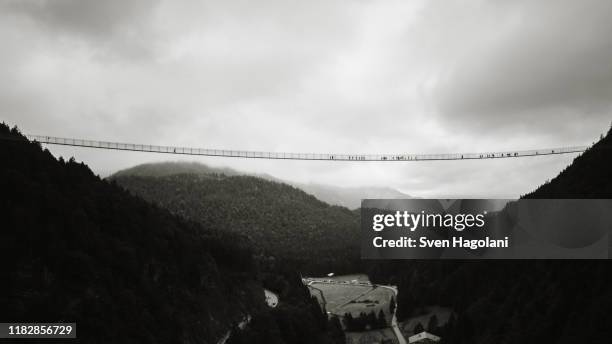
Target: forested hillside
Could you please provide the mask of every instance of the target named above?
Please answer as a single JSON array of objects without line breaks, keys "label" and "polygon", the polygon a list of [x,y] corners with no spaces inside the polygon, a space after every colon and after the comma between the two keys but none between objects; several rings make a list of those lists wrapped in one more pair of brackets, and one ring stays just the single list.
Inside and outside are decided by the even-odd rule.
[{"label": "forested hillside", "polygon": [[133,193],[170,210],[176,214],[214,228],[244,235],[261,256],[262,269],[274,271],[299,271],[303,273],[351,272],[359,269],[359,216],[347,209],[326,204],[300,190],[288,185],[249,176],[230,176],[215,173],[207,174],[184,173],[182,165],[177,166],[177,174],[168,174],[167,164],[161,164],[160,168],[164,173],[152,171],[153,166],[146,166],[151,176],[130,175],[125,171],[109,178]]},{"label": "forested hillside", "polygon": [[[129,193],[116,184],[102,180],[91,172],[88,167],[73,160],[56,159],[36,143],[27,141],[17,130],[0,123],[0,219],[0,242],[2,281],[0,285],[0,322],[77,322],[77,338],[73,343],[215,343],[248,314],[252,316],[252,324],[244,330],[252,342],[289,343],[333,343],[335,327],[330,325],[297,277],[289,280],[270,274],[262,277],[249,242],[242,233],[211,225],[219,221],[188,221]],[[277,308],[271,309],[265,306],[262,279],[277,287],[282,298]],[[244,335],[235,329],[235,343]]]},{"label": "forested hillside", "polygon": [[612,127],[609,132],[601,140],[591,147],[584,153],[574,159],[573,163],[566,168],[555,178],[539,187],[534,191],[522,197],[525,198],[600,198],[604,199],[608,198],[612,198]]},{"label": "forested hillside", "polygon": [[227,176],[252,176],[261,178],[269,181],[288,184],[297,188],[307,193],[328,204],[342,206],[352,210],[360,208],[362,199],[386,199],[384,198],[394,199],[398,198],[403,199],[412,197],[397,190],[387,187],[342,187],[312,183],[301,183],[289,181],[285,181],[266,174],[251,174],[224,167],[213,167],[197,162],[160,162],[158,163],[145,163],[116,172],[113,177],[131,176],[152,177],[158,177],[181,174],[195,174],[200,175],[221,174]]},{"label": "forested hillside", "polygon": [[0,154],[1,225],[0,236],[3,270],[0,297],[0,321],[76,321],[79,339],[84,342],[210,343],[220,336],[246,312],[263,306],[262,288],[255,280],[255,266],[250,248],[235,234],[205,229],[200,225],[185,221],[165,210],[154,206],[95,176],[85,165],[71,161],[57,160],[37,144],[28,142],[16,131],[2,124],[0,128]]},{"label": "forested hillside", "polygon": [[[371,279],[382,282],[399,284],[398,307],[398,317],[402,319],[419,314],[425,305],[440,305],[453,308],[457,314],[450,325],[436,330],[446,343],[574,343],[607,343],[612,336],[607,315],[612,306],[612,283],[609,275],[612,267],[609,261],[516,260],[510,261],[431,261],[375,262],[369,269]],[[526,196],[528,198],[612,198],[612,132],[579,157],[557,177]]]},{"label": "forested hillside", "polygon": [[112,178],[128,176],[153,177],[160,177],[181,174],[193,174],[204,175],[215,174],[229,176],[245,175],[244,174],[230,168],[218,168],[195,162],[160,162],[156,163],[148,163],[142,164],[123,170],[121,170],[113,174]]}]

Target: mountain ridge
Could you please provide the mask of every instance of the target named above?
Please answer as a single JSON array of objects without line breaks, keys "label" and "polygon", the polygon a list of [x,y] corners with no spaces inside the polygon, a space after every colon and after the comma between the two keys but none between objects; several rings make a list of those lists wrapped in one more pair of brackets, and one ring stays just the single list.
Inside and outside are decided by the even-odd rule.
[{"label": "mountain ridge", "polygon": [[268,174],[260,174],[243,172],[227,167],[213,167],[197,162],[173,162],[167,161],[165,162],[140,164],[129,168],[118,171],[109,176],[110,179],[129,175],[138,176],[165,176],[179,174],[216,174],[230,176],[252,176],[275,182],[287,184],[300,189],[322,201],[331,205],[336,205],[343,206],[350,209],[356,209],[360,207],[361,203],[361,199],[372,198],[412,198],[414,197],[389,187],[376,187],[372,186],[360,187],[341,187],[329,185],[313,183],[305,183],[293,182],[281,179]]},{"label": "mountain ridge", "polygon": [[359,216],[345,207],[329,205],[290,185],[274,182],[251,176],[231,176],[207,174],[174,174],[156,177],[148,177],[124,175],[113,177],[110,180],[143,198],[169,210],[175,214],[193,221],[222,230],[242,234],[250,245],[259,253],[265,255],[264,264],[276,265],[273,261],[283,259],[283,265],[293,266],[295,271],[315,273],[327,273],[330,268],[334,267],[340,270],[353,271],[358,264],[359,252],[358,232],[359,228]]}]

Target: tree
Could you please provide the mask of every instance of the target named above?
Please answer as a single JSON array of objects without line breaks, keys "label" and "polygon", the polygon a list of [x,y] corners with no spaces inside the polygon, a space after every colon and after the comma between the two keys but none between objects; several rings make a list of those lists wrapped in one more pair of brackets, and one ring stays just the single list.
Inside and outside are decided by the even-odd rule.
[{"label": "tree", "polygon": [[344,323],[344,327],[349,331],[351,331],[354,329],[355,325],[355,321],[351,313],[349,312],[350,313],[345,313],[343,319]]},{"label": "tree", "polygon": [[345,344],[346,342],[346,338],[339,319],[337,315],[332,315],[332,316],[329,321],[329,327],[328,325],[330,336],[330,337],[335,344]]},{"label": "tree", "polygon": [[455,332],[456,322],[456,316],[454,312],[453,311],[450,315],[448,320],[441,330],[442,332],[442,338],[448,338],[450,334],[454,333]]},{"label": "tree", "polygon": [[464,313],[457,316],[456,330],[454,335],[462,341],[462,342],[469,343],[472,339],[474,335],[474,329],[473,324],[470,318]]},{"label": "tree", "polygon": [[375,311],[370,311],[372,312],[368,313],[365,319],[365,327],[371,329],[377,328],[377,318],[375,313],[373,312]]},{"label": "tree", "polygon": [[381,309],[378,314],[377,323],[377,328],[383,328],[387,327],[387,323],[385,315],[382,309]]},{"label": "tree", "polygon": [[427,331],[431,333],[437,334],[438,332],[438,320],[436,315],[434,313],[430,318],[427,327]]},{"label": "tree", "polygon": [[419,321],[415,326],[413,330],[414,334],[416,334],[420,333],[424,331],[424,327],[423,326]]},{"label": "tree", "polygon": [[328,323],[327,313],[326,312],[325,307],[321,308],[319,304],[318,300],[314,295],[309,298],[312,315],[313,314],[314,315],[317,321],[318,325],[320,329],[325,330]]}]

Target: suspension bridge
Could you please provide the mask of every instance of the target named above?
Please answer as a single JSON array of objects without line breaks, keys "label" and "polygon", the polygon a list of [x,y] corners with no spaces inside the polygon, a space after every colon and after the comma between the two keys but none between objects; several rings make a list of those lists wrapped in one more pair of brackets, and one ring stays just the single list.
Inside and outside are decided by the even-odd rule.
[{"label": "suspension bridge", "polygon": [[416,154],[407,153],[397,154],[357,154],[335,153],[300,153],[218,149],[170,146],[104,141],[37,135],[25,135],[29,140],[38,142],[42,144],[59,145],[111,150],[131,151],[155,153],[187,155],[238,158],[259,159],[297,160],[344,161],[412,162],[427,161],[495,159],[529,157],[576,153],[584,152],[589,146],[576,146],[523,150],[492,151],[488,152],[468,153]]}]

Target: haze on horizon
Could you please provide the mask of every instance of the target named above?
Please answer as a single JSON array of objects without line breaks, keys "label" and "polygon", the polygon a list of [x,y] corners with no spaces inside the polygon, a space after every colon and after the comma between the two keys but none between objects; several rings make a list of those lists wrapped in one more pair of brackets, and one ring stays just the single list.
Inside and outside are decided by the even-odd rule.
[{"label": "haze on horizon", "polygon": [[[521,149],[590,144],[610,127],[612,90],[612,2],[600,0],[540,2],[528,1],[306,1],[232,1],[108,0],[0,0],[0,74],[0,120],[18,126],[25,133],[152,144],[267,151],[372,153],[437,153]],[[192,160],[214,166],[225,166],[251,173],[265,173],[284,180],[351,187],[378,186],[394,188],[416,197],[517,197],[553,177],[573,160],[573,155],[498,160],[414,163],[408,162],[353,163],[250,160],[173,156],[49,146],[54,154],[78,159],[103,176],[147,161]]]}]

